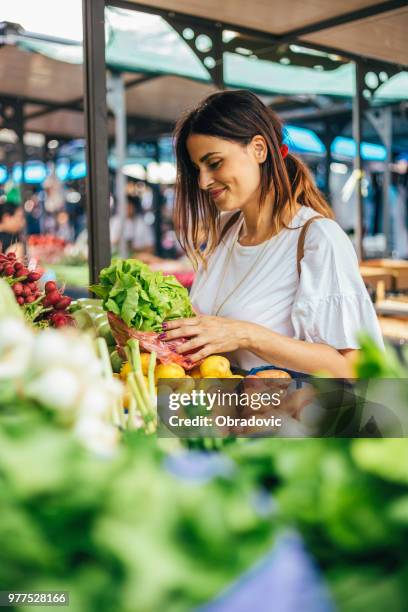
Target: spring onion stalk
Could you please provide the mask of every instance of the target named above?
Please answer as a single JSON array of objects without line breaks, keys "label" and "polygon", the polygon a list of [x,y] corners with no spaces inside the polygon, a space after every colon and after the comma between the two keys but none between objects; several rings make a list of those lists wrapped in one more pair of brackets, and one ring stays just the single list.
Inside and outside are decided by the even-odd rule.
[{"label": "spring onion stalk", "polygon": [[153,350],[150,355],[149,363],[148,368],[148,386],[151,399],[154,406],[156,402],[155,381],[154,374],[156,363],[156,354]]},{"label": "spring onion stalk", "polygon": [[108,349],[106,341],[104,338],[99,337],[96,339],[98,352],[101,361],[103,370],[103,374],[105,378],[110,379],[113,377],[113,372],[112,368]]},{"label": "spring onion stalk", "polygon": [[143,373],[142,368],[140,355],[139,344],[138,340],[132,339],[127,342],[126,352],[129,361],[132,367],[137,383],[145,404],[149,408],[150,412],[153,408],[153,403],[149,393]]},{"label": "spring onion stalk", "polygon": [[130,390],[135,399],[140,413],[145,424],[145,429],[147,433],[151,433],[155,431],[154,423],[152,423],[152,416],[150,406],[145,403],[144,399],[140,390],[138,382],[136,377],[134,373],[130,373],[127,377],[127,383]]},{"label": "spring onion stalk", "polygon": [[136,399],[132,392],[129,399],[128,414],[127,429],[132,430],[138,429],[137,424],[137,408]]},{"label": "spring onion stalk", "polygon": [[[97,348],[101,363],[103,376],[107,379],[113,379],[113,372],[109,352],[105,338],[98,337],[96,340]],[[112,408],[111,419],[113,424],[118,427],[125,428],[126,423],[124,411],[120,401],[116,400]]]}]

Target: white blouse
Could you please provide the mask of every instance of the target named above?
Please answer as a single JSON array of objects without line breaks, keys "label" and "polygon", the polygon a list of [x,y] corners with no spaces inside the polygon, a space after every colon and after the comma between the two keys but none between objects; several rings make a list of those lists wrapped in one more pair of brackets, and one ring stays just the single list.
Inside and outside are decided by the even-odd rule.
[{"label": "white blouse", "polygon": [[[306,235],[300,280],[297,269],[297,244],[301,228],[306,221],[317,214],[312,208],[301,207],[289,226],[297,229],[284,229],[265,243],[254,246],[241,246],[237,239],[243,219],[231,228],[208,260],[207,270],[200,269],[191,290],[191,300],[195,308],[203,314],[215,315],[253,322],[283,335],[314,343],[325,343],[337,349],[347,349],[359,348],[357,336],[360,331],[365,329],[382,349],[383,340],[374,308],[359,271],[357,256],[350,240],[337,223],[330,219],[318,219],[309,226]],[[229,355],[232,363],[246,370],[264,365],[265,361],[249,351],[240,349]],[[228,220],[230,213],[224,215]]]}]

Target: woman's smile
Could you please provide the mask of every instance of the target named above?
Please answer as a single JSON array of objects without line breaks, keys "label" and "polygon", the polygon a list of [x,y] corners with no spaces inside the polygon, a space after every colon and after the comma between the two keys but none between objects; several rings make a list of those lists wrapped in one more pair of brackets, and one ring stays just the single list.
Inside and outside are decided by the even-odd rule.
[{"label": "woman's smile", "polygon": [[226,192],[226,188],[216,188],[218,189],[214,189],[210,190],[210,194],[211,198],[215,201],[216,200]]}]

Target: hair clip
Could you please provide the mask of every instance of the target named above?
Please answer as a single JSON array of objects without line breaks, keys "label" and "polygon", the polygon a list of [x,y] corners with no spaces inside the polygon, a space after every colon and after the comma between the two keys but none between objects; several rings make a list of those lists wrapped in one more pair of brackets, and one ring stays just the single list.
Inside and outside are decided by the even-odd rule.
[{"label": "hair clip", "polygon": [[280,151],[283,159],[285,159],[287,157],[289,150],[287,145],[285,144],[284,144],[280,147]]}]

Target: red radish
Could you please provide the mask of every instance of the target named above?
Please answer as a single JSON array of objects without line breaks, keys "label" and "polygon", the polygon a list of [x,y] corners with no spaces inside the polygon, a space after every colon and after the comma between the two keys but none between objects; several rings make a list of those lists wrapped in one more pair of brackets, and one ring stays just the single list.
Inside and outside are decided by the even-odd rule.
[{"label": "red radish", "polygon": [[23,288],[22,295],[25,297],[31,296],[32,294],[31,290],[28,286],[24,286]]},{"label": "red radish", "polygon": [[30,295],[26,297],[25,300],[26,303],[31,303],[35,301],[35,297],[34,295]]},{"label": "red radish", "polygon": [[28,282],[27,285],[31,290],[33,292],[35,292],[37,289],[37,283],[35,282]]},{"label": "red radish", "polygon": [[7,264],[4,268],[4,274],[7,276],[13,276],[14,272],[14,266],[11,264]]},{"label": "red radish", "polygon": [[45,291],[47,294],[56,290],[57,290],[57,286],[55,282],[53,281],[47,281],[45,285]]},{"label": "red radish", "polygon": [[71,298],[67,296],[63,296],[55,305],[55,308],[58,310],[64,310],[70,305],[72,300]]},{"label": "red radish", "polygon": [[18,296],[20,297],[17,297],[17,301],[19,305],[23,305],[24,303],[24,298],[22,296]]},{"label": "red radish", "polygon": [[62,296],[61,295],[57,290],[56,290],[49,292],[46,297],[50,304],[50,305],[55,306],[60,300]]},{"label": "red radish", "polygon": [[28,281],[30,282],[34,282],[38,281],[41,277],[41,274],[38,272],[33,271],[28,274]]},{"label": "red radish", "polygon": [[16,254],[13,252],[11,252],[7,254],[7,258],[10,262],[11,261],[16,259]]},{"label": "red radish", "polygon": [[22,283],[18,282],[14,284],[12,288],[16,296],[22,295],[24,287],[23,287]]}]

